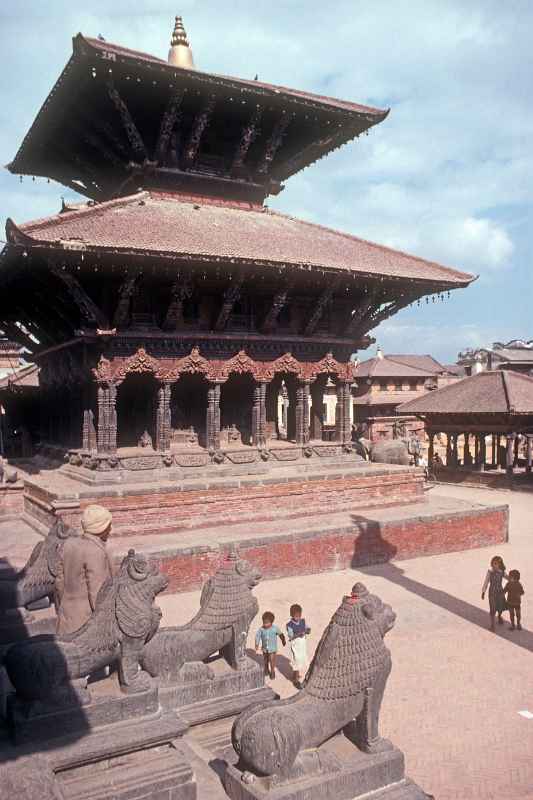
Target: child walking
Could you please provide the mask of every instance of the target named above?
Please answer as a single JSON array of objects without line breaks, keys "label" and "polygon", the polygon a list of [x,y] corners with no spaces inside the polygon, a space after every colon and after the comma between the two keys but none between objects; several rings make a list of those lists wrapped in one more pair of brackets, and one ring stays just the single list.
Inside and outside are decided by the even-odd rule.
[{"label": "child walking", "polygon": [[505,595],[502,584],[504,578],[509,579],[505,571],[505,566],[503,560],[500,556],[495,556],[491,559],[489,571],[488,570],[483,584],[481,596],[483,601],[487,587],[489,591],[489,600],[490,630],[494,632],[495,628],[494,624],[494,620],[496,613],[498,616],[498,623],[503,624],[502,614],[506,607]]},{"label": "child walking", "polygon": [[290,614],[291,618],[287,624],[286,628],[291,649],[293,672],[293,681],[296,688],[299,689],[303,688],[302,679],[306,670],[308,661],[307,656],[306,636],[310,634],[310,628],[307,627],[305,619],[302,616],[302,607],[298,604],[293,604],[290,608]]},{"label": "child walking", "polygon": [[286,642],[284,635],[277,625],[274,625],[275,616],[272,612],[266,611],[262,616],[262,627],[258,629],[255,639],[255,643],[256,653],[261,648],[263,654],[265,675],[269,675],[271,679],[275,679],[275,666],[277,650],[277,637],[279,637],[284,647]]},{"label": "child walking", "polygon": [[516,628],[522,631],[521,622],[521,597],[524,593],[524,589],[520,581],[520,572],[515,569],[509,571],[509,579],[503,591],[507,598],[507,606],[510,612],[511,630],[515,630],[515,614],[516,616]]}]

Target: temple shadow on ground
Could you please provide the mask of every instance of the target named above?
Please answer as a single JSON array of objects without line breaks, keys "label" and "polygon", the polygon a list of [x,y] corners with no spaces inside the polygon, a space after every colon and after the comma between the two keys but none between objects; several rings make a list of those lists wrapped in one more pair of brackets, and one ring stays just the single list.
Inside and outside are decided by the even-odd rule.
[{"label": "temple shadow on ground", "polygon": [[[352,515],[353,523],[361,530],[355,544],[351,567],[369,576],[381,577],[465,620],[484,629],[488,629],[489,625],[488,600],[486,611],[446,592],[427,585],[406,576],[404,570],[391,562],[397,552],[397,548],[382,537],[380,523],[370,518],[358,515]],[[506,640],[533,653],[533,632],[526,630],[510,632],[508,628],[510,617],[505,613],[503,626],[496,625],[496,634],[506,633]],[[480,567],[480,574],[483,573],[484,563]],[[459,551],[456,556],[461,557]]]},{"label": "temple shadow on ground", "polygon": [[[68,707],[68,733],[55,736],[40,736],[15,744],[8,718],[13,704],[14,690],[4,666],[4,659],[11,645],[2,643],[9,639],[9,629],[13,631],[14,638],[22,644],[30,638],[30,633],[24,628],[24,612],[19,609],[13,609],[10,613],[0,612],[0,796],[7,798],[19,796],[17,786],[20,779],[20,765],[30,757],[40,753],[45,754],[72,744],[78,741],[90,732],[90,725],[84,708],[81,703],[71,702]],[[0,608],[6,608],[15,604],[16,590],[14,581],[19,574],[5,558],[0,557]],[[67,666],[62,652],[51,635],[41,635],[39,640],[47,640],[50,663],[55,671]],[[27,708],[15,711],[18,717],[26,712]],[[42,795],[36,793],[34,797],[47,796],[44,787]],[[11,776],[10,762],[15,767]],[[49,726],[53,727],[54,723],[49,721]],[[33,607],[38,607],[40,603],[35,603]]]}]

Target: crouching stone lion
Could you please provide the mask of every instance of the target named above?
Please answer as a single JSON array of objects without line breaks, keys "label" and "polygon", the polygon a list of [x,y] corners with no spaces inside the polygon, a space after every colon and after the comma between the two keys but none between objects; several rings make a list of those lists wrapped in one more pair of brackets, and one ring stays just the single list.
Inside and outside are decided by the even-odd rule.
[{"label": "crouching stone lion", "polygon": [[4,576],[0,570],[0,610],[4,610],[22,607],[34,602],[53,595],[55,590],[55,583],[60,562],[62,558],[63,547],[68,537],[75,534],[58,518],[51,528],[46,538],[35,546],[26,564],[18,573]]},{"label": "crouching stone lion", "polygon": [[139,659],[143,646],[156,633],[161,617],[161,610],[153,604],[155,597],[167,586],[167,579],[150,566],[145,557],[130,550],[123,561],[118,574],[104,583],[97,596],[95,609],[89,620],[75,632],[62,636],[36,636],[29,640],[12,645],[5,653],[3,663],[19,699],[26,701],[48,701],[52,703],[68,702],[74,695],[83,703],[90,699],[85,689],[87,676],[118,660],[120,685],[124,691],[135,692],[144,690],[149,684],[149,677],[139,669]]},{"label": "crouching stone lion", "polygon": [[[246,662],[246,643],[249,627],[258,611],[258,602],[250,590],[261,580],[261,573],[248,562],[239,558],[236,552],[230,552],[214,575],[207,581],[202,590],[199,611],[191,621],[183,626],[162,628],[144,648],[140,661],[143,668],[151,675],[160,679],[161,686],[180,682],[184,677],[183,668],[185,664],[203,661],[218,650],[233,669],[240,669]],[[208,676],[209,668],[196,664]]]},{"label": "crouching stone lion", "polygon": [[232,731],[232,744],[239,757],[239,769],[244,771],[243,780],[253,780],[254,776],[275,776],[283,778],[307,772],[306,764],[317,764],[316,751],[300,753],[318,747],[341,729],[355,745],[365,752],[377,752],[390,749],[392,745],[378,735],[379,711],[387,679],[391,669],[390,654],[382,639],[394,625],[395,613],[375,595],[370,595],[363,584],[358,583],[353,587],[351,596],[345,597],[324,632],[308,672],[303,691],[285,700],[275,700],[246,709],[235,721]]}]

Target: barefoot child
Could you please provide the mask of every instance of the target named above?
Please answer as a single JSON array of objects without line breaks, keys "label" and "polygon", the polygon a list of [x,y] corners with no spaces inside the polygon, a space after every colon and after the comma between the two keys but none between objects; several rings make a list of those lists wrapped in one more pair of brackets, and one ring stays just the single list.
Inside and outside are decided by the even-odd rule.
[{"label": "barefoot child", "polygon": [[511,630],[515,630],[515,613],[516,615],[516,628],[521,631],[521,596],[525,593],[520,580],[520,572],[514,569],[509,571],[509,579],[503,591],[507,598],[507,606],[510,612]]},{"label": "barefoot child", "polygon": [[310,633],[310,629],[306,625],[305,619],[302,616],[302,607],[298,604],[293,604],[290,608],[290,612],[291,618],[287,624],[286,628],[291,649],[292,657],[292,664],[294,672],[293,680],[296,688],[301,689],[303,676],[307,667],[307,657],[306,636]]},{"label": "barefoot child", "polygon": [[498,616],[498,623],[503,625],[502,613],[506,607],[505,597],[502,585],[503,578],[508,578],[503,560],[500,556],[495,556],[491,559],[489,571],[488,570],[483,584],[481,598],[484,599],[488,587],[489,594],[490,631],[495,631],[494,620],[496,613]]},{"label": "barefoot child", "polygon": [[264,664],[264,673],[274,680],[275,676],[275,665],[277,649],[277,637],[279,637],[284,647],[286,642],[284,635],[279,628],[279,627],[273,624],[275,618],[273,612],[267,611],[262,616],[263,626],[256,632],[255,643],[256,653],[261,648],[263,654]]}]

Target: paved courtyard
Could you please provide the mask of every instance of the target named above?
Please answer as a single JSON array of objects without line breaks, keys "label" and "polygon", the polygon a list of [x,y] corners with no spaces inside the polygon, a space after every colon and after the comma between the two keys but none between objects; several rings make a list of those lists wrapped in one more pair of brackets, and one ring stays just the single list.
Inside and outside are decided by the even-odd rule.
[{"label": "paved courtyard", "polygon": [[[388,684],[382,711],[382,732],[405,751],[408,775],[439,800],[533,800],[533,720],[520,715],[518,711],[533,711],[533,613],[529,605],[533,589],[533,494],[438,486],[437,494],[481,502],[508,503],[511,509],[510,542],[498,548],[508,568],[519,568],[526,593],[523,608],[523,632],[508,630],[508,621],[493,634],[488,629],[488,605],[480,599],[481,585],[494,548],[413,559],[368,568],[264,581],[256,589],[261,611],[272,610],[278,623],[285,624],[291,602],[300,602],[312,631],[309,644],[311,654],[339,601],[359,579],[396,609],[398,622],[386,639],[393,656],[393,671]],[[164,624],[183,624],[198,608],[199,592],[162,597],[159,602],[164,612]],[[292,693],[288,647],[278,659],[279,670],[272,687],[283,697]]]}]

